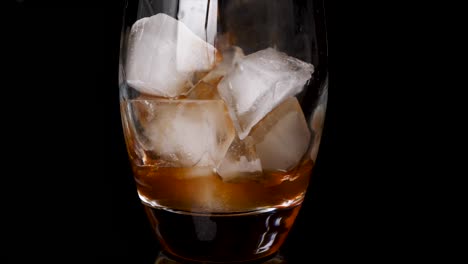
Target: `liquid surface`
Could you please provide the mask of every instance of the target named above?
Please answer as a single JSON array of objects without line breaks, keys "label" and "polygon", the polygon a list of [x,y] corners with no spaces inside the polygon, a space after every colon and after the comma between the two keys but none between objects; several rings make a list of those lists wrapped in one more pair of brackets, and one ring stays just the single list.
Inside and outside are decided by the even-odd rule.
[{"label": "liquid surface", "polygon": [[244,212],[263,209],[272,207],[279,208],[292,206],[302,200],[309,182],[313,162],[309,160],[304,162],[289,172],[266,172],[260,177],[253,179],[247,179],[237,182],[224,182],[213,170],[207,170],[205,174],[192,177],[186,175],[194,168],[177,168],[141,166],[134,166],[134,173],[140,197],[144,203],[152,207],[159,207],[192,212]]}]

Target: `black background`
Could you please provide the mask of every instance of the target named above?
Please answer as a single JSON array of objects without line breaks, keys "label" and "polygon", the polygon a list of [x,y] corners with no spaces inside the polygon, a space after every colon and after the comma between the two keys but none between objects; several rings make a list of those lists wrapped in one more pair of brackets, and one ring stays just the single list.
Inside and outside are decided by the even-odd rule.
[{"label": "black background", "polygon": [[[84,263],[153,263],[159,249],[139,202],[127,159],[121,127],[118,100],[118,54],[123,1],[96,2],[90,1],[40,1],[18,0],[2,6],[2,47],[2,133],[5,152],[2,191],[5,212],[2,216],[3,255],[9,255],[10,263],[25,263],[28,258],[36,259],[43,255],[48,260],[85,259]],[[369,110],[384,101],[387,85],[375,75],[377,64],[368,63],[368,50],[374,51],[378,35],[363,35],[359,17],[350,11],[360,7],[325,1],[328,31],[330,87],[327,113],[319,158],[313,172],[311,185],[298,218],[281,252],[292,263],[329,263],[336,260],[355,261],[372,260],[378,262],[391,258],[406,250],[405,245],[388,247],[390,238],[395,236],[396,224],[401,216],[387,213],[394,207],[382,199],[383,193],[393,181],[392,162],[385,151],[387,145],[392,145],[379,132],[387,130],[380,117],[369,115]],[[379,85],[381,93],[377,94],[371,87]]]}]

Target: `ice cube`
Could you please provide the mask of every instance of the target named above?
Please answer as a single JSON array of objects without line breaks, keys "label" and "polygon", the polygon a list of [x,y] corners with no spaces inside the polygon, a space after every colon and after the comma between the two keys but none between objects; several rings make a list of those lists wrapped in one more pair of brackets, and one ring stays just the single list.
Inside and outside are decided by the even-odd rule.
[{"label": "ice cube", "polygon": [[305,84],[310,79],[314,69],[313,65],[304,62],[277,51],[271,48],[268,48],[246,56],[237,63],[232,71],[227,74],[218,85],[218,92],[227,105],[240,139],[244,139],[255,124],[260,121],[263,117],[287,98],[293,96],[302,91]]},{"label": "ice cube", "polygon": [[218,1],[194,0],[179,0],[178,3],[178,12],[177,16],[179,20],[187,26],[191,31],[202,39],[213,45],[216,34],[217,29],[218,7]]},{"label": "ice cube", "polygon": [[229,148],[224,158],[218,167],[217,170],[218,175],[226,182],[236,182],[241,181],[245,179],[250,180],[254,180],[258,178],[262,175],[262,166],[260,160],[257,156],[255,151],[255,147],[253,143],[253,139],[249,136],[242,140],[236,137]]},{"label": "ice cube", "polygon": [[138,141],[143,149],[151,152],[161,167],[191,167],[196,166],[200,167],[207,166],[216,167],[225,155],[235,135],[235,130],[226,108],[222,100],[170,100],[163,99],[150,101],[142,100],[136,100],[130,101],[136,117],[136,121],[143,132],[137,133]]},{"label": "ice cube", "polygon": [[287,171],[295,167],[301,160],[308,148],[311,135],[303,113],[298,101],[295,97],[291,97],[278,106],[272,111],[251,130],[251,135],[255,143],[257,156],[260,158],[263,170],[276,170]]},{"label": "ice cube", "polygon": [[224,75],[226,75],[231,68],[243,57],[245,56],[241,48],[234,46],[227,48],[221,52],[222,61],[214,67],[215,68],[199,79],[201,79],[189,93],[187,97],[190,99],[205,99],[207,100],[220,99],[217,89],[217,86]]},{"label": "ice cube", "polygon": [[215,100],[220,100],[220,99],[216,86],[216,84],[214,85],[210,83],[202,81],[200,81],[190,92],[187,97],[189,99],[194,99]]},{"label": "ice cube", "polygon": [[219,64],[205,76],[204,75],[203,81],[211,83],[218,83],[220,79],[224,76],[233,68],[235,64],[242,59],[245,55],[241,48],[236,46],[232,46],[227,48],[221,52],[222,56],[222,60],[220,64]]},{"label": "ice cube", "polygon": [[209,71],[214,65],[216,57],[216,49],[211,45],[207,43],[194,34],[182,23],[172,17],[162,13],[149,17],[143,18],[135,22],[132,27],[129,35],[126,62],[126,80],[129,85],[141,92],[164,97],[176,97],[187,93],[192,86],[191,81],[195,71]]}]

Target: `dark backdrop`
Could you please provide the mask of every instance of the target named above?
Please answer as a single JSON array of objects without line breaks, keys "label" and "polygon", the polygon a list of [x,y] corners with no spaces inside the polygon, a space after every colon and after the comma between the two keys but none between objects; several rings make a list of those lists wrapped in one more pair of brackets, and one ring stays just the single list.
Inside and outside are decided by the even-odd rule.
[{"label": "dark backdrop", "polygon": [[[44,256],[46,260],[85,259],[84,263],[117,263],[148,264],[154,262],[158,248],[137,196],[126,155],[119,114],[118,93],[118,52],[123,1],[58,1],[54,5],[49,1],[18,1],[4,2],[2,9],[2,104],[2,133],[5,153],[2,190],[2,202],[7,211],[2,216],[3,254],[9,255],[11,263],[26,263],[26,259]],[[381,185],[373,185],[374,165],[373,152],[368,152],[368,147],[379,141],[372,141],[372,131],[367,130],[372,119],[364,114],[366,101],[359,90],[367,85],[360,76],[369,66],[357,67],[365,42],[359,41],[358,28],[353,27],[351,15],[332,1],[326,1],[329,44],[329,68],[330,74],[329,101],[322,144],[309,191],[297,220],[281,252],[292,263],[328,263],[335,260],[355,261],[387,258],[387,254],[373,255],[386,247],[383,243],[391,226],[377,225],[382,216],[376,212],[382,205],[375,201]]]}]

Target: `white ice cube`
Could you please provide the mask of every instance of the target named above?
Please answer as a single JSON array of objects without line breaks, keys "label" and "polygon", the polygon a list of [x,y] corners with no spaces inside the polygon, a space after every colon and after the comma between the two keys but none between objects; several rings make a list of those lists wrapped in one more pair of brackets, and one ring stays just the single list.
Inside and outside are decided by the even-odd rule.
[{"label": "white ice cube", "polygon": [[154,157],[159,160],[160,166],[171,167],[190,167],[197,166],[201,167],[206,166],[216,167],[225,155],[235,135],[235,130],[222,100],[162,100],[137,100],[131,101],[136,117],[138,123],[141,127],[142,132],[137,134],[141,147],[147,151],[150,151]]},{"label": "white ice cube", "polygon": [[175,97],[187,93],[191,87],[191,82],[194,72],[210,70],[214,66],[216,49],[211,45],[207,43],[194,34],[182,23],[172,17],[162,13],[153,16],[140,19],[133,24],[129,35],[126,62],[126,80],[129,85],[141,92],[164,97]]},{"label": "white ice cube", "polygon": [[217,170],[218,175],[226,182],[234,182],[241,181],[245,179],[250,180],[254,180],[262,175],[262,166],[260,160],[257,156],[255,151],[255,147],[253,143],[253,139],[250,137],[246,137],[243,141],[236,137],[233,141],[226,154],[226,155],[218,167]]},{"label": "white ice cube", "polygon": [[177,16],[179,20],[187,26],[191,31],[202,39],[213,45],[214,45],[214,40],[216,35],[218,18],[218,1],[216,0],[209,1],[203,0],[180,0],[173,2],[178,2],[178,12]]},{"label": "white ice cube", "polygon": [[244,57],[235,65],[234,69],[227,74],[218,85],[218,91],[221,97],[227,104],[232,118],[240,139],[244,139],[249,133],[253,126],[274,108],[284,101],[287,98],[295,95],[302,91],[303,87],[311,77],[314,69],[313,65],[304,62],[277,51],[271,48],[267,48]]},{"label": "white ice cube", "polygon": [[299,163],[309,147],[309,143],[311,136],[308,126],[301,108],[297,99],[293,97],[286,100],[272,111],[251,130],[251,135],[255,143],[256,151],[257,156],[260,158],[263,170],[276,170],[287,171],[295,167]]},{"label": "white ice cube", "polygon": [[221,52],[222,56],[222,60],[220,64],[219,64],[205,76],[204,75],[203,81],[211,83],[217,82],[221,78],[227,74],[234,66],[240,60],[245,56],[243,51],[240,47],[234,46],[230,46],[232,47],[227,48]]}]

